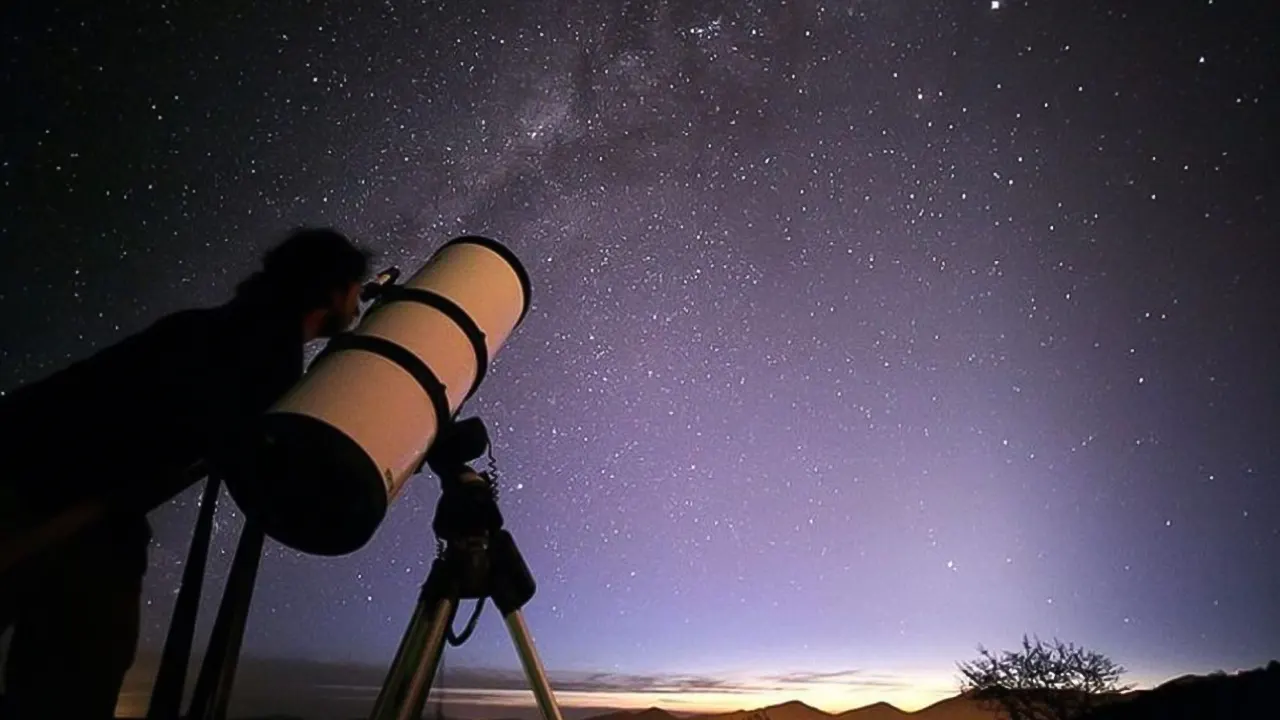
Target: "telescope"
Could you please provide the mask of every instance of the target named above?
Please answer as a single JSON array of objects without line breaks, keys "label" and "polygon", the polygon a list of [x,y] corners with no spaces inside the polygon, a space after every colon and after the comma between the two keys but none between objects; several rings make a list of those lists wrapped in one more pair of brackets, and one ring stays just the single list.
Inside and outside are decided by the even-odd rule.
[{"label": "telescope", "polygon": [[[361,298],[372,302],[355,328],[331,339],[303,378],[267,411],[248,442],[243,465],[226,476],[227,487],[238,506],[274,540],[307,554],[334,556],[352,553],[367,544],[409,478],[420,472],[438,438],[445,433],[456,464],[469,462],[468,424],[453,422],[461,406],[479,389],[491,361],[529,311],[531,281],[517,257],[499,242],[480,236],[462,236],[445,243],[404,284],[396,285],[400,270],[390,267],[365,286]],[[449,460],[442,447],[431,457]]]},{"label": "telescope", "polygon": [[[530,280],[516,257],[495,240],[466,235],[446,243],[402,286],[397,267],[383,271],[362,289],[361,299],[372,303],[354,330],[332,338],[301,380],[275,404],[249,434],[248,451],[224,477],[228,489],[246,518],[186,717],[190,720],[225,720],[265,536],[308,554],[339,555],[356,551],[368,542],[407,480],[427,465],[441,480],[441,492],[431,526],[436,538],[436,556],[370,716],[371,720],[414,720],[421,717],[446,645],[460,646],[470,636],[486,600],[501,612],[544,720],[564,720],[521,612],[536,592],[536,583],[501,515],[494,473],[478,472],[469,465],[489,448],[488,432],[480,418],[456,419],[460,407],[478,390],[492,358],[529,311]],[[207,479],[196,528],[147,713],[148,720],[175,720],[180,712],[219,480],[212,475]],[[451,629],[460,603],[468,598],[478,601],[465,630],[459,636]]]}]

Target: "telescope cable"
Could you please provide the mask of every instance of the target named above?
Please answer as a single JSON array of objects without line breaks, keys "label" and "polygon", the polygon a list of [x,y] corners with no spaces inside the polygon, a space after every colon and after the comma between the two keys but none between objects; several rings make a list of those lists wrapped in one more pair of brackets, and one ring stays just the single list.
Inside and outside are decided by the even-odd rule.
[{"label": "telescope cable", "polygon": [[475,629],[478,619],[484,606],[485,600],[482,598],[477,600],[474,610],[461,635],[455,635],[451,626],[447,638],[450,645],[454,647],[458,647],[467,641]]},{"label": "telescope cable", "polygon": [[498,467],[496,458],[493,454],[493,446],[491,442],[486,445],[485,456],[488,465],[482,473],[488,478],[495,502],[499,501],[500,495],[500,477],[501,473]]}]

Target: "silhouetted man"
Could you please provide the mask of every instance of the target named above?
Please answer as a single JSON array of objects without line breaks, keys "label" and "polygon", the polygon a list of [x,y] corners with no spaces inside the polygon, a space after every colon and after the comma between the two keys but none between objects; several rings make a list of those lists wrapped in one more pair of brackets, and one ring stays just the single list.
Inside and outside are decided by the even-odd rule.
[{"label": "silhouetted man", "polygon": [[49,517],[87,499],[110,499],[114,508],[104,520],[42,553],[0,582],[0,633],[12,625],[14,632],[6,669],[6,708],[8,717],[112,718],[125,674],[134,659],[139,629],[140,596],[151,532],[144,513],[182,488],[181,476],[201,461],[215,471],[235,458],[236,438],[302,376],[304,343],[347,330],[359,314],[359,295],[370,256],[332,229],[298,229],[265,256],[263,269],[239,285],[234,299],[219,307],[181,311],[162,318],[143,331],[0,400],[0,539],[2,543],[34,517]]}]

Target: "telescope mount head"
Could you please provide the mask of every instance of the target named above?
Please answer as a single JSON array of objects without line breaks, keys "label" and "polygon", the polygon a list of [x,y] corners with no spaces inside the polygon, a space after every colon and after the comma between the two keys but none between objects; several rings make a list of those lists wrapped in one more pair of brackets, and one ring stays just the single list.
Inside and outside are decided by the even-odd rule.
[{"label": "telescope mount head", "polygon": [[441,494],[433,521],[433,530],[439,539],[447,542],[492,535],[503,528],[503,519],[497,503],[497,488],[491,473],[475,471],[470,464],[484,454],[490,446],[487,431],[481,418],[475,417],[460,421],[455,421],[440,430],[424,462],[441,481]]}]

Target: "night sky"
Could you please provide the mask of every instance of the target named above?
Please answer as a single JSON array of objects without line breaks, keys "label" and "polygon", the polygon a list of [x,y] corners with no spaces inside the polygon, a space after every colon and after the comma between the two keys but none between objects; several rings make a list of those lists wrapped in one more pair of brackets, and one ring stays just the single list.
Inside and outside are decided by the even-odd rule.
[{"label": "night sky", "polygon": [[[533,276],[534,306],[465,413],[483,416],[492,431],[507,521],[541,586],[525,615],[565,703],[746,708],[793,697],[833,711],[883,699],[910,710],[956,690],[955,663],[1037,632],[1102,650],[1146,683],[1188,672],[1254,667],[1280,655],[1280,321],[1275,242],[1280,241],[1280,53],[1264,3],[968,2],[870,0],[385,3],[95,3],[88,11],[29,2],[5,7],[0,56],[0,388],[36,379],[183,307],[221,303],[288,227],[333,224],[376,252],[375,264],[415,268],[451,236],[479,232],[508,244]],[[245,655],[275,663],[348,714],[364,710],[399,641],[434,550],[429,523],[437,482],[427,475],[412,483],[370,545],[347,558],[311,558],[269,543],[245,641]],[[196,510],[197,486],[157,512],[139,662],[127,701],[144,703],[148,661],[162,645]],[[445,683],[494,699],[523,684],[505,627],[489,607],[472,642],[448,653]],[[201,628],[206,633],[242,520],[224,497]],[[298,698],[242,681],[241,707],[285,707]],[[316,678],[336,663],[352,669],[341,693]]]}]

